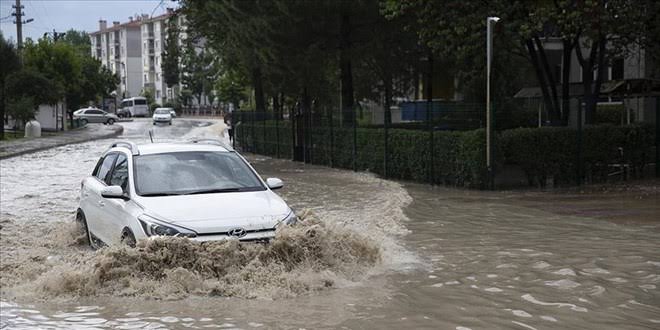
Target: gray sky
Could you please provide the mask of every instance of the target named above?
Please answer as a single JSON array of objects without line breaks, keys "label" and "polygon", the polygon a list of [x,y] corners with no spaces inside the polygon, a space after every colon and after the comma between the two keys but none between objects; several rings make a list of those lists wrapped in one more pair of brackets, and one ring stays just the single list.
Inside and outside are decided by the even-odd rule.
[{"label": "gray sky", "polygon": [[[98,30],[98,19],[105,19],[110,26],[113,21],[127,22],[129,16],[142,13],[151,14],[155,9],[154,16],[165,12],[167,7],[177,7],[177,3],[170,0],[36,0],[20,0],[25,14],[24,20],[32,18],[33,22],[23,25],[23,39],[31,38],[35,40],[43,36],[44,32],[50,32],[54,29],[58,32],[63,32],[72,28],[89,32]],[[16,41],[16,27],[14,23],[14,17],[10,16],[14,11],[11,5],[15,5],[15,0],[0,0],[0,29],[5,39]]]}]

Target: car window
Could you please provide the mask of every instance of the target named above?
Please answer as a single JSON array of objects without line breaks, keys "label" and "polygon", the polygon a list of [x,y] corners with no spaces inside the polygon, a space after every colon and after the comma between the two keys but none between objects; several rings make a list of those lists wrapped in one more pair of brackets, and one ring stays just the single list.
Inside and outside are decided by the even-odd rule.
[{"label": "car window", "polygon": [[265,190],[258,178],[238,155],[232,152],[216,152],[197,151],[193,152],[181,152],[134,156],[134,179],[136,192],[142,196],[165,194],[193,194],[211,192],[219,190],[230,191],[256,191]]},{"label": "car window", "polygon": [[145,105],[147,104],[146,100],[135,99],[137,100],[134,101],[135,105]]},{"label": "car window", "polygon": [[99,110],[88,110],[84,113],[87,114],[95,114],[95,115],[99,114],[103,114],[103,111]]},{"label": "car window", "polygon": [[104,182],[106,182],[107,177],[109,172],[113,165],[117,157],[117,153],[114,153],[106,155],[97,172],[95,176],[100,180]]},{"label": "car window", "polygon": [[124,192],[128,194],[128,161],[127,156],[123,154],[119,154],[117,158],[116,162],[109,181],[109,185],[114,185],[121,186]]}]

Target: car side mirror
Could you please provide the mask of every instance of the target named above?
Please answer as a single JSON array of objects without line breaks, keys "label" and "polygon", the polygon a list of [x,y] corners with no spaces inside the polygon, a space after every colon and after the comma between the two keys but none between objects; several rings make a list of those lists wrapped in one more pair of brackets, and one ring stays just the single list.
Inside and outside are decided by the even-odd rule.
[{"label": "car side mirror", "polygon": [[282,180],[278,178],[270,178],[266,179],[267,186],[272,190],[274,190],[282,188],[284,185]]},{"label": "car side mirror", "polygon": [[115,186],[110,186],[103,188],[101,192],[101,196],[105,198],[117,198],[127,200],[129,199],[127,195],[125,195],[123,190],[120,186],[114,185]]}]

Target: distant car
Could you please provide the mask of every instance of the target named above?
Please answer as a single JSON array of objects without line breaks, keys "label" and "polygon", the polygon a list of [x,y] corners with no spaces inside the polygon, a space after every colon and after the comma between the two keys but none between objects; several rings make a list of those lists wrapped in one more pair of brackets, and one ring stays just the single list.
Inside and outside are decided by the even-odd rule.
[{"label": "distant car", "polygon": [[133,97],[122,100],[120,108],[124,110],[122,110],[122,114],[126,114],[128,118],[129,117],[147,117],[149,113],[149,108],[146,97]]},{"label": "distant car", "polygon": [[170,108],[168,109],[170,109],[170,113],[172,117],[172,118],[176,118],[177,117],[176,112],[174,109]]},{"label": "distant car", "polygon": [[155,125],[158,123],[168,123],[170,126],[172,123],[172,116],[170,112],[170,108],[156,108],[152,117],[153,119],[153,125]]},{"label": "distant car", "polygon": [[253,167],[238,153],[218,140],[194,140],[186,143],[154,143],[139,146],[131,142],[116,142],[102,154],[94,170],[90,176],[82,180],[80,201],[77,213],[77,220],[85,231],[93,248],[123,244],[135,246],[136,240],[157,236],[177,236],[199,241],[233,240],[266,242],[276,237],[276,231],[297,221],[297,217],[289,206],[273,191],[283,187],[283,182],[275,177],[262,180]]},{"label": "distant car", "polygon": [[111,125],[118,121],[119,117],[114,114],[109,113],[97,108],[90,107],[86,108],[80,109],[73,113],[73,119],[80,119],[81,125],[85,125],[88,123],[101,123]]}]

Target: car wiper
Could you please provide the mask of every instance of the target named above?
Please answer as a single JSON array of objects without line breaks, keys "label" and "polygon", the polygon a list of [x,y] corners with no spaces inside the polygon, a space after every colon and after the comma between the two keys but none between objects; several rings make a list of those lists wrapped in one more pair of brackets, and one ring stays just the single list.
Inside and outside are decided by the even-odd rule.
[{"label": "car wiper", "polygon": [[149,197],[166,196],[178,196],[183,194],[181,193],[176,193],[162,192],[159,192],[155,193],[144,193],[139,196],[145,197]]},{"label": "car wiper", "polygon": [[242,190],[243,189],[238,187],[234,187],[232,188],[226,188],[210,189],[194,191],[193,192],[185,193],[185,195],[203,194],[210,193],[217,193],[234,192],[238,192]]}]

